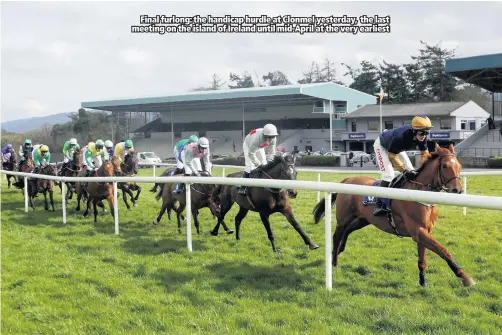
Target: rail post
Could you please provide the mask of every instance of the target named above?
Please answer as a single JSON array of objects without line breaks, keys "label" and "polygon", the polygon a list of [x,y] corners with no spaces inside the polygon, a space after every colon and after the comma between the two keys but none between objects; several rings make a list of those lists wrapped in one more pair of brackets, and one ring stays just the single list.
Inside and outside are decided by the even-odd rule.
[{"label": "rail post", "polygon": [[187,246],[189,251],[192,252],[192,240],[191,223],[192,219],[191,204],[191,185],[188,183],[185,184],[186,194],[186,226],[187,242]]},{"label": "rail post", "polygon": [[[468,177],[464,176],[464,194],[467,194],[467,178]],[[467,208],[465,207],[463,207],[463,215],[466,216],[467,212]]]},{"label": "rail post", "polygon": [[113,182],[114,203],[114,216],[115,230],[115,234],[119,235],[119,230],[118,211],[118,197],[117,182]]},{"label": "rail post", "polygon": [[25,212],[28,213],[28,178],[26,177],[24,177],[24,188],[25,206]]},{"label": "rail post", "polygon": [[331,227],[331,221],[332,217],[331,212],[331,192],[325,192],[325,259],[326,281],[326,287],[328,290],[332,290],[332,255],[331,250],[332,248],[331,244],[332,240]]},{"label": "rail post", "polygon": [[63,224],[66,224],[67,220],[66,215],[66,206],[65,189],[65,182],[61,181],[61,188],[62,204],[63,222]]}]

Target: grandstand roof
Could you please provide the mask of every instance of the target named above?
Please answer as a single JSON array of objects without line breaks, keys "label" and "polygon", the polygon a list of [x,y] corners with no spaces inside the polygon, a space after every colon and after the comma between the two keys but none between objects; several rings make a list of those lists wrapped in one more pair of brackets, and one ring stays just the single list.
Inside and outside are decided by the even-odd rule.
[{"label": "grandstand roof", "polygon": [[[408,116],[412,117],[417,115],[424,114],[428,116],[447,116],[462,106],[466,104],[466,102],[437,102],[433,103],[424,103],[402,104],[383,104],[382,107],[384,117],[391,117]],[[346,119],[363,118],[370,118],[379,117],[380,113],[379,105],[366,105],[342,117]]]},{"label": "grandstand roof", "polygon": [[446,71],[456,77],[460,78],[468,83],[476,85],[486,90],[493,92],[502,92],[502,53],[497,54],[492,54],[446,60]]},{"label": "grandstand roof", "polygon": [[243,104],[247,106],[263,106],[297,104],[304,102],[311,102],[321,99],[334,101],[347,102],[347,112],[356,109],[358,105],[376,104],[376,97],[335,83],[314,83],[316,84],[291,85],[218,90],[191,92],[159,97],[143,97],[98,101],[82,102],[80,107],[84,108],[123,112],[165,112],[173,108],[184,110],[193,108],[199,110],[225,106],[235,106]]}]

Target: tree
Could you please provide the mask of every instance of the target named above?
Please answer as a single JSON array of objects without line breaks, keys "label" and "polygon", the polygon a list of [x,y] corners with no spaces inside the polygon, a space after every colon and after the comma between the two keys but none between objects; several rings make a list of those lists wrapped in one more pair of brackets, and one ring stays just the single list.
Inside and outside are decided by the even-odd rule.
[{"label": "tree", "polygon": [[324,66],[321,70],[320,79],[319,77],[320,82],[332,82],[341,85],[345,85],[340,81],[336,79],[336,68],[335,70],[334,62],[330,61],[327,57],[325,57],[324,62]]},{"label": "tree", "polygon": [[319,82],[322,78],[321,71],[318,64],[317,63],[313,61],[311,65],[310,69],[307,70],[303,72],[303,78],[297,81],[300,84],[304,84],[315,83]]},{"label": "tree", "polygon": [[201,86],[191,90],[192,91],[194,92],[199,91],[203,91],[218,90],[227,82],[222,82],[222,80],[217,74],[213,74],[212,79],[210,82],[210,85],[207,87]]},{"label": "tree", "polygon": [[416,61],[423,73],[423,77],[421,85],[425,88],[425,95],[428,101],[452,101],[455,88],[458,84],[458,80],[450,74],[446,72],[445,67],[446,60],[455,57],[455,50],[449,50],[441,47],[441,42],[433,46],[428,45],[426,42],[420,41],[424,47],[419,49],[420,55],[418,56],[412,56],[411,58]]},{"label": "tree", "polygon": [[473,101],[488,112],[491,113],[492,108],[492,104],[491,95],[477,86],[467,84],[460,89],[456,90],[453,94],[453,99],[456,101],[460,101],[467,102],[471,100]]},{"label": "tree", "polygon": [[250,74],[246,71],[241,75],[239,75],[232,73],[230,73],[229,78],[231,82],[235,82],[235,85],[228,85],[229,89],[244,88],[255,87],[255,85]]},{"label": "tree", "polygon": [[409,63],[403,65],[405,70],[405,76],[406,84],[408,92],[408,97],[407,102],[413,103],[420,102],[426,98],[423,94],[424,89],[423,85],[424,83],[423,78],[423,74],[421,70],[419,65],[415,63]]},{"label": "tree", "polygon": [[363,61],[360,63],[361,67],[360,69],[354,69],[348,65],[344,63],[342,63],[347,69],[348,72],[343,75],[345,76],[349,75],[353,81],[348,87],[373,95],[379,91],[379,87],[378,70],[376,66],[371,63],[367,61]]},{"label": "tree", "polygon": [[383,64],[380,64],[380,69],[379,73],[380,83],[384,91],[387,95],[386,100],[387,103],[406,103],[408,99],[408,91],[404,71],[401,65],[389,63],[383,61]]},{"label": "tree", "polygon": [[274,86],[291,85],[291,83],[283,72],[279,71],[273,71],[275,72],[270,72],[266,75],[262,76],[262,79],[267,82],[268,86]]}]

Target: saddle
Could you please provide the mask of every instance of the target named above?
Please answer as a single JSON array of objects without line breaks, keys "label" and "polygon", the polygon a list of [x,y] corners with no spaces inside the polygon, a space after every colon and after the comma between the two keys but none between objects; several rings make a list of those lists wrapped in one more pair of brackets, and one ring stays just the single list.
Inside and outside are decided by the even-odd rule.
[{"label": "saddle", "polygon": [[[392,199],[384,198],[377,198],[373,196],[365,196],[363,199],[363,204],[364,206],[371,205],[375,205],[378,199],[386,205],[387,209],[391,210],[391,207]],[[402,184],[402,182],[406,180],[406,178],[404,174],[400,174],[392,180],[388,187],[389,188],[400,188]],[[382,180],[377,180],[372,186],[376,187],[380,187]]]}]

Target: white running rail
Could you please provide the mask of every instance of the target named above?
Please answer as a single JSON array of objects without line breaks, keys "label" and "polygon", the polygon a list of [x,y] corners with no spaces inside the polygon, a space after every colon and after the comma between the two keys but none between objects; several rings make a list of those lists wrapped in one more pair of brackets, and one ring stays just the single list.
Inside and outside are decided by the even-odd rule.
[{"label": "white running rail", "polygon": [[[361,195],[368,195],[387,198],[420,202],[498,210],[502,210],[502,197],[486,196],[478,196],[462,194],[438,193],[434,192],[387,188],[327,182],[317,182],[293,180],[275,180],[214,177],[65,177],[41,175],[36,175],[37,178],[62,182],[62,192],[63,222],[66,223],[66,207],[64,196],[64,182],[114,182],[114,193],[115,233],[119,234],[117,190],[117,182],[156,183],[177,183],[182,182],[186,183],[186,197],[190,199],[190,184],[199,184],[243,185],[247,186],[306,190],[325,192],[325,210],[325,254],[326,286],[327,290],[332,290],[332,260],[331,247],[332,229],[331,225],[332,219],[330,196],[332,192]],[[36,176],[31,173],[14,172],[1,170],[0,173],[24,177],[25,211],[28,212],[27,183],[27,178]],[[191,215],[190,205],[192,201],[187,201],[187,249],[192,252]],[[480,175],[491,175],[489,173]]]}]

